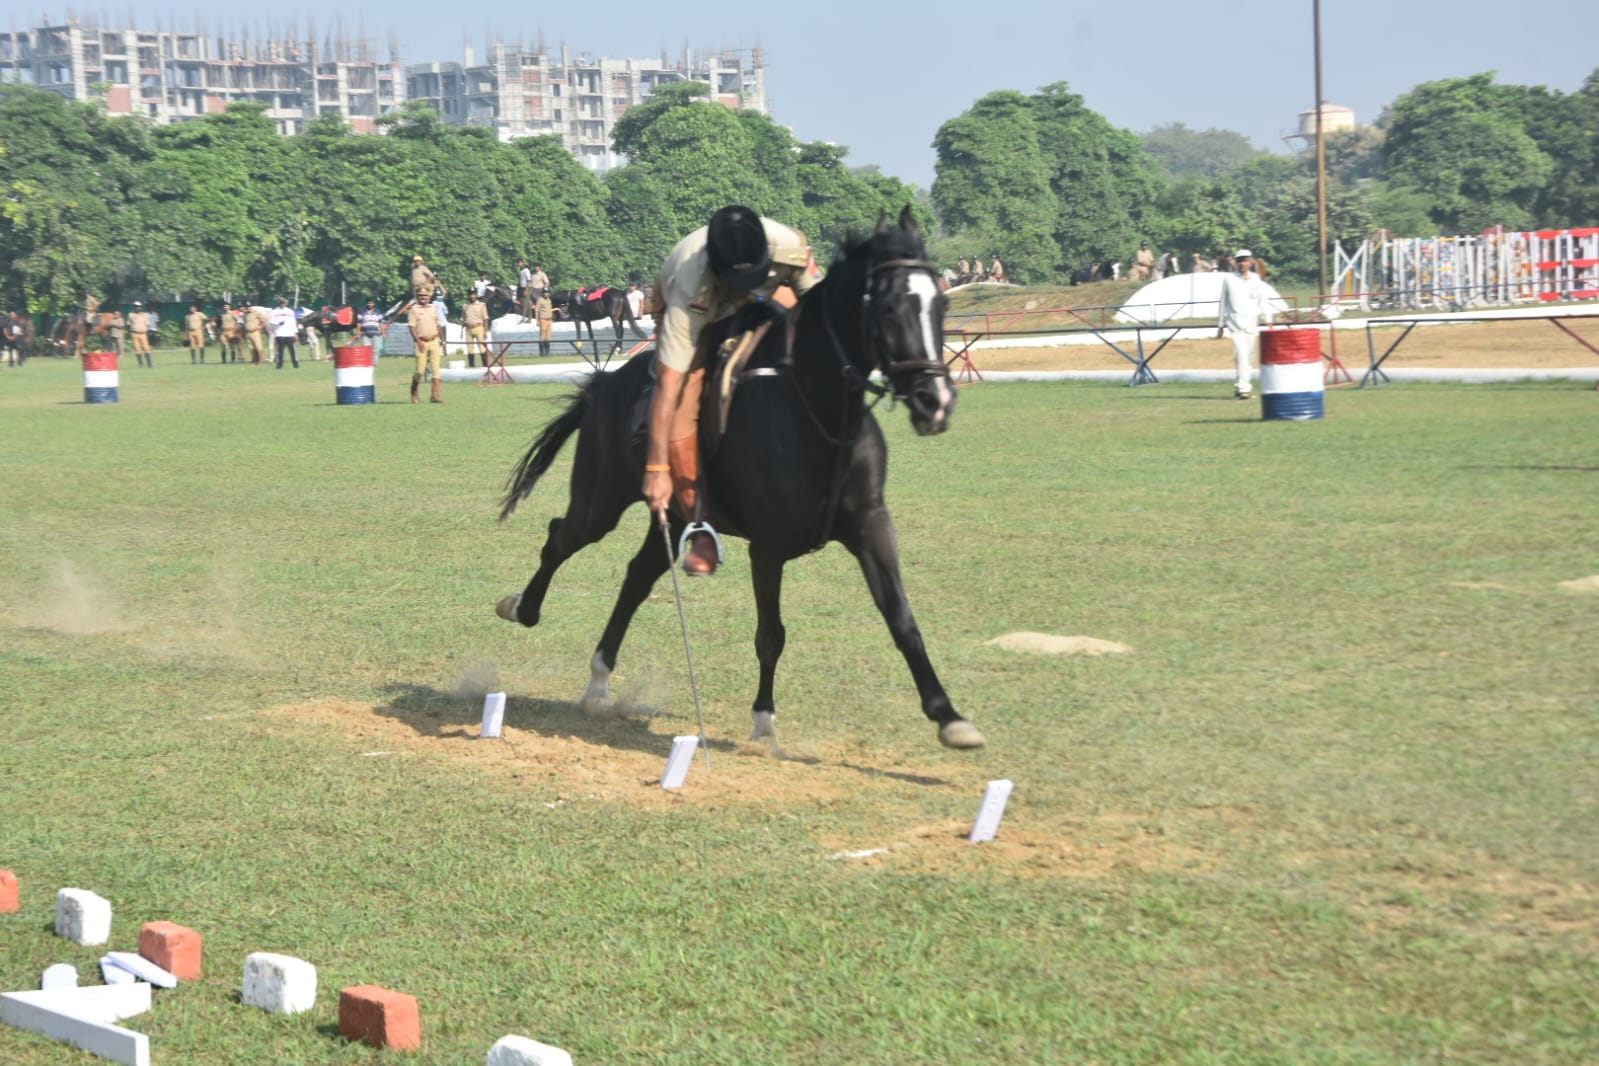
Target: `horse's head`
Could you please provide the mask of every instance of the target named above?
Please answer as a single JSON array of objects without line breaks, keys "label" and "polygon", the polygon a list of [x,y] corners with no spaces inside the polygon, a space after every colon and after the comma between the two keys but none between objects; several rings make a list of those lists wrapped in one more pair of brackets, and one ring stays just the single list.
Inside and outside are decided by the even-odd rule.
[{"label": "horse's head", "polygon": [[943,357],[943,317],[948,300],[939,286],[937,268],[927,260],[920,231],[907,205],[895,226],[884,215],[869,238],[847,241],[843,260],[834,271],[852,292],[859,272],[862,353],[869,364],[858,369],[881,371],[893,395],[907,404],[914,429],[923,436],[946,431],[957,396]]}]

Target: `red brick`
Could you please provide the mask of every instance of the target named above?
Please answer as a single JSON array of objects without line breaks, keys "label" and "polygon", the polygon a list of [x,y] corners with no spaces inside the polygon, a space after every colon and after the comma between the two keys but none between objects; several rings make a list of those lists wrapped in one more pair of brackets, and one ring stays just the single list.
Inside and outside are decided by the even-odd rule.
[{"label": "red brick", "polygon": [[343,989],[340,994],[339,1021],[341,1035],[350,1041],[362,1041],[374,1047],[398,1050],[418,1050],[421,1045],[418,1001],[412,996],[369,985]]},{"label": "red brick", "polygon": [[200,979],[202,968],[202,936],[193,930],[167,921],[145,923],[141,930],[139,941],[139,955],[167,970],[180,980],[191,981]]},{"label": "red brick", "polygon": [[12,912],[20,909],[20,900],[18,882],[14,874],[8,870],[0,869],[0,913]]}]

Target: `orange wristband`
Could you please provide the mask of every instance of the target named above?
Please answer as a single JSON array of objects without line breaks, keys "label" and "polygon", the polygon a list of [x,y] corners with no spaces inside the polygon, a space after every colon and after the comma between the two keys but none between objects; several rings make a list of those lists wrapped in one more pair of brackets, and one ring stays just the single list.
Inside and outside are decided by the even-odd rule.
[{"label": "orange wristband", "polygon": [[670,472],[670,466],[661,464],[647,464],[645,467],[646,472]]}]

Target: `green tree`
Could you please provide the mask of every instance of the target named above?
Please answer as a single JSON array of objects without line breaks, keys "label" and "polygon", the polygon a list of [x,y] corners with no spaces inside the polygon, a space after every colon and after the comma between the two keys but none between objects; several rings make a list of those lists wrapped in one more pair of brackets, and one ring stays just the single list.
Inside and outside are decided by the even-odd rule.
[{"label": "green tree", "polygon": [[1191,130],[1184,123],[1178,122],[1156,127],[1141,135],[1141,143],[1146,153],[1159,164],[1171,179],[1200,178],[1213,179],[1254,157],[1266,153],[1252,145],[1244,135],[1235,131],[1212,128],[1203,131]]},{"label": "green tree", "polygon": [[1493,84],[1493,74],[1484,74],[1426,83],[1401,96],[1391,107],[1387,135],[1387,179],[1430,198],[1429,214],[1437,227],[1444,232],[1474,232],[1499,223],[1516,229],[1540,224],[1535,212],[1539,192],[1554,172],[1553,162],[1528,133],[1515,92]]},{"label": "green tree", "polygon": [[967,112],[942,124],[932,142],[937,154],[932,196],[944,228],[970,246],[966,251],[987,257],[999,249],[1011,273],[1020,280],[1046,278],[1057,272],[1061,258],[1053,236],[1057,203],[1050,185],[1051,169],[1042,146],[1038,121],[1029,99],[1013,91],[999,91],[979,99]]}]

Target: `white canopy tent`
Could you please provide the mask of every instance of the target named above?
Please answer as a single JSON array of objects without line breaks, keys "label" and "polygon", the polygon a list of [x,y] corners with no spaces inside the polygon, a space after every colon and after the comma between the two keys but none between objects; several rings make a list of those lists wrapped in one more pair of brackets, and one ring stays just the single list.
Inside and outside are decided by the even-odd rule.
[{"label": "white canopy tent", "polygon": [[[1219,272],[1174,274],[1143,286],[1116,313],[1116,321],[1152,325],[1188,319],[1203,319],[1213,322],[1217,319],[1222,277]],[[1274,314],[1284,314],[1288,309],[1287,303],[1269,283],[1262,282],[1267,294],[1267,303]]]}]

